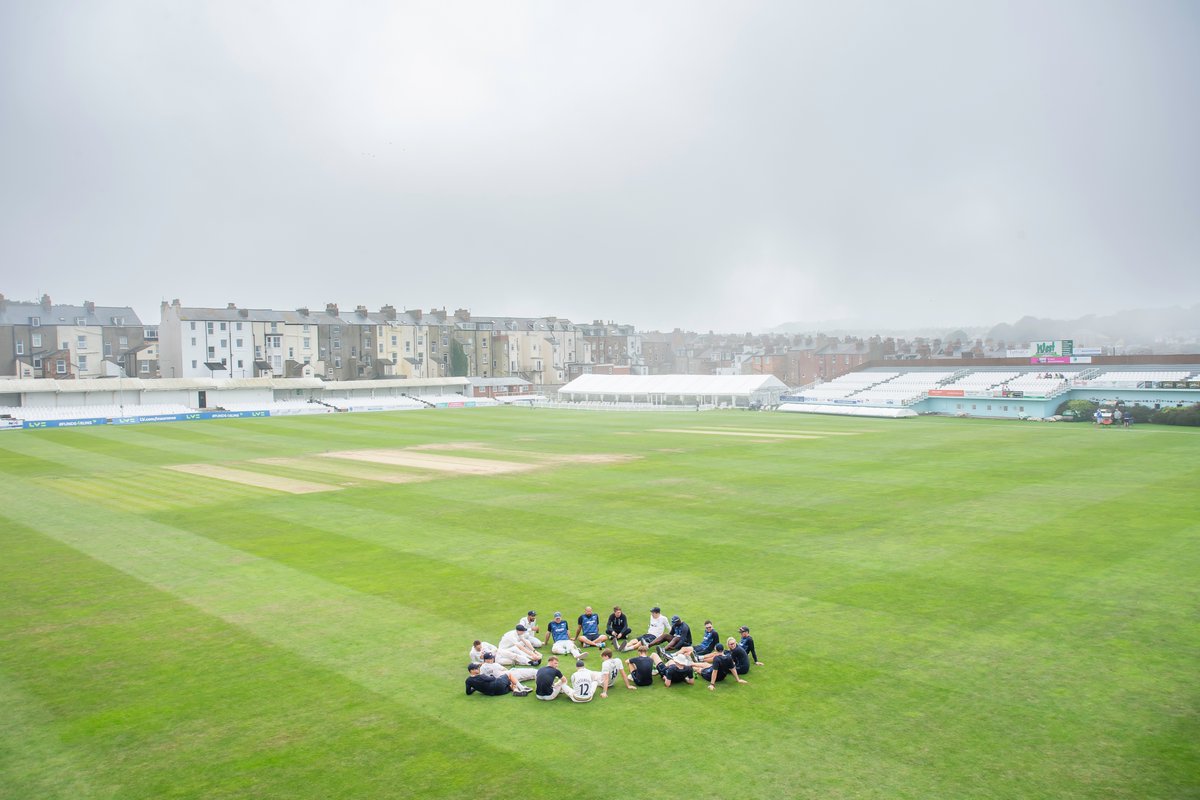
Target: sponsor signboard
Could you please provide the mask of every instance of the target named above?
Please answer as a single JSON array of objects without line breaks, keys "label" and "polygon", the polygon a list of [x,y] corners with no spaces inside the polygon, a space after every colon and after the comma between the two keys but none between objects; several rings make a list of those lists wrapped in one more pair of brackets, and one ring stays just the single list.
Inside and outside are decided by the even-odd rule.
[{"label": "sponsor signboard", "polygon": [[1034,357],[1030,358],[1030,364],[1088,364],[1093,362],[1091,356],[1056,356],[1054,357]]},{"label": "sponsor signboard", "polygon": [[959,397],[965,396],[965,393],[963,389],[931,389],[926,393],[930,396]]}]

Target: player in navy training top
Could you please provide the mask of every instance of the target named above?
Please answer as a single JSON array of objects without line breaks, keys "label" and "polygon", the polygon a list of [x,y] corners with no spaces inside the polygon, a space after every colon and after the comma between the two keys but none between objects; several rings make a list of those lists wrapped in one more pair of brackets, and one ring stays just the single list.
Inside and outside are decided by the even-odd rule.
[{"label": "player in navy training top", "polygon": [[559,696],[566,682],[566,678],[558,668],[558,658],[552,655],[548,660],[547,665],[540,668],[536,676],[536,696],[543,700],[552,700]]},{"label": "player in navy training top", "polygon": [[606,634],[608,635],[610,643],[619,650],[620,648],[620,640],[628,638],[632,633],[627,617],[619,606],[614,606],[613,612],[609,617],[606,624]]},{"label": "player in navy training top", "polygon": [[714,652],[716,646],[720,640],[719,635],[715,629],[711,620],[706,620],[704,624],[705,630],[704,636],[698,645],[693,648],[692,653],[694,659],[700,659],[705,656]]},{"label": "player in navy training top", "polygon": [[671,619],[670,639],[664,647],[665,650],[670,651],[678,650],[684,647],[690,647],[692,644],[692,638],[690,628],[678,615],[674,615]]},{"label": "player in navy training top", "polygon": [[638,686],[644,687],[652,685],[655,672],[655,664],[648,654],[648,647],[644,642],[640,642],[637,651],[638,655],[627,660],[627,665],[630,670],[633,683]]},{"label": "player in navy training top", "polygon": [[699,672],[701,678],[709,682],[709,690],[715,690],[715,683],[723,681],[726,676],[732,673],[737,681],[742,684],[748,683],[739,676],[735,668],[733,658],[728,654],[724,652],[724,645],[718,643],[716,656],[713,660],[711,666],[704,666],[704,664],[694,664],[692,668]]},{"label": "player in navy training top", "polygon": [[747,653],[753,661],[755,665],[761,666],[764,664],[758,658],[755,649],[755,644],[748,627],[743,625],[739,629],[741,636],[740,645]]},{"label": "player in navy training top", "polygon": [[592,607],[587,606],[577,620],[578,626],[576,640],[587,646],[602,647],[608,636],[599,632],[600,621],[598,615],[594,613]]},{"label": "player in navy training top", "polygon": [[564,655],[568,654],[575,658],[579,658],[583,655],[570,637],[569,624],[562,618],[562,612],[554,612],[553,620],[547,626],[551,642],[551,648],[553,653]]},{"label": "player in navy training top", "polygon": [[480,665],[474,662],[468,666],[469,676],[466,680],[465,685],[466,694],[470,695],[476,692],[486,695],[498,696],[511,692],[512,688],[508,680],[502,678],[480,675]]},{"label": "player in navy training top", "polygon": [[729,637],[726,641],[726,652],[733,660],[736,671],[739,676],[744,676],[748,674],[750,670],[750,658],[746,651],[738,643],[733,637]]}]

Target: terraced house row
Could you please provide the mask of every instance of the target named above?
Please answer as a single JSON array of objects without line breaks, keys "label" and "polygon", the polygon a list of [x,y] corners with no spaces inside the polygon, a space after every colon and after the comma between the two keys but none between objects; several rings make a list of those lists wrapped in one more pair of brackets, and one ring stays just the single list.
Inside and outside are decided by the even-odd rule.
[{"label": "terraced house row", "polygon": [[[570,373],[593,363],[593,342],[572,321],[553,317],[478,317],[465,310],[398,310],[388,304],[373,312],[361,305],[349,312],[329,303],[323,310],[300,308],[289,311],[239,308],[231,302],[226,308],[185,307],[177,300],[162,305],[160,332],[160,376],[233,378],[262,376],[309,377],[343,380],[401,377],[420,378],[453,376],[520,377],[535,385],[560,385],[570,380]],[[636,336],[631,326],[623,326],[635,343],[624,348],[636,350]],[[608,326],[602,326],[607,341]]]},{"label": "terraced house row", "polygon": [[11,301],[0,293],[0,377],[68,379],[122,376],[129,377],[158,377],[157,326],[145,326],[131,307],[99,306],[89,300],[79,305],[55,304],[47,294],[36,302]]}]

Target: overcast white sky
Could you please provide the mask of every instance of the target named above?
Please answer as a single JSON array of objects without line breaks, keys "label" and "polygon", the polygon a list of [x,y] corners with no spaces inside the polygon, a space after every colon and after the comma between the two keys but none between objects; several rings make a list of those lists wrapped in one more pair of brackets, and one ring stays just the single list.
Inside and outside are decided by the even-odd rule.
[{"label": "overcast white sky", "polygon": [[103,2],[0,0],[0,286],[9,298],[131,304],[147,322],[157,321],[159,301],[178,297],[186,304],[289,308],[324,304],[466,308],[476,313],[612,319],[650,328],[745,331],[790,321],[848,319],[881,326],[987,324],[1032,315],[1058,317],[1200,302],[1200,3],[1182,2],[631,2]]}]

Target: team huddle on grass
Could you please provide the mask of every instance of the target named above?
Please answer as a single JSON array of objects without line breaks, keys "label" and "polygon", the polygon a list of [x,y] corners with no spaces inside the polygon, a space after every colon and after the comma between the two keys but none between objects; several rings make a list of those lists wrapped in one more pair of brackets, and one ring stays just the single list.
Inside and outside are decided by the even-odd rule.
[{"label": "team huddle on grass", "polygon": [[[553,700],[562,695],[576,702],[588,702],[597,694],[606,699],[608,691],[619,679],[631,690],[652,685],[656,674],[661,677],[664,686],[695,683],[697,675],[712,690],[729,675],[743,685],[752,663],[761,666],[748,626],[739,627],[740,640],[730,636],[723,644],[711,620],[705,620],[703,637],[694,645],[690,628],[677,614],[667,619],[658,606],[652,608],[647,633],[635,637],[620,606],[615,606],[602,634],[599,617],[589,605],[579,617],[574,638],[560,611],[547,626],[547,640],[540,639],[536,612],[532,610],[500,638],[498,646],[475,639],[470,652],[465,694],[524,696],[532,692],[541,700]],[[568,679],[559,668],[559,654],[575,660],[576,671]],[[600,670],[589,669],[585,661],[590,646],[600,650]],[[540,649],[548,644],[552,653],[544,662]],[[621,652],[637,652],[624,663],[617,655]],[[536,682],[533,688],[525,685],[526,680]]]}]

